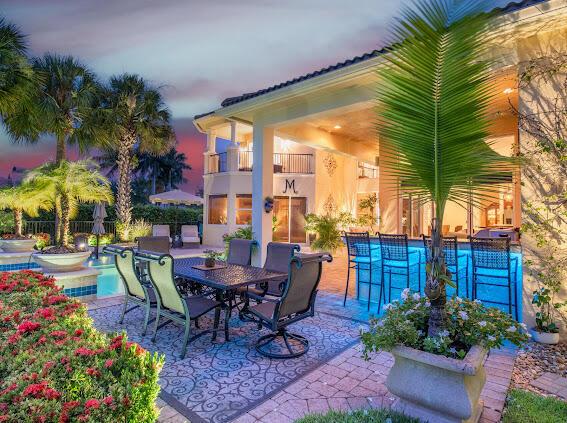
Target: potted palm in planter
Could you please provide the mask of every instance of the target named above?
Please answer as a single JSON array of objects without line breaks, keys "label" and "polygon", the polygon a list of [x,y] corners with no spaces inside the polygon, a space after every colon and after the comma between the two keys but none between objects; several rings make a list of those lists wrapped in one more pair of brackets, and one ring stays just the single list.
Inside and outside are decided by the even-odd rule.
[{"label": "potted palm in planter", "polygon": [[400,398],[395,406],[409,414],[431,421],[459,421],[476,422],[482,411],[479,396],[485,381],[483,361],[488,349],[500,346],[505,339],[522,344],[528,337],[524,328],[501,312],[471,301],[446,300],[446,284],[453,286],[451,275],[445,264],[441,231],[447,201],[478,204],[484,200],[495,196],[499,180],[504,181],[515,165],[514,160],[497,154],[486,141],[490,131],[487,112],[492,96],[496,91],[488,63],[484,61],[487,43],[487,26],[491,15],[483,12],[484,2],[472,1],[427,0],[419,2],[419,8],[405,10],[399,23],[395,26],[392,47],[385,56],[386,66],[378,72],[380,80],[377,95],[380,142],[385,143],[390,153],[382,154],[380,162],[389,168],[390,178],[386,181],[401,194],[410,194],[433,205],[431,258],[426,265],[426,299],[414,297],[407,292],[399,305],[389,305],[384,319],[372,323],[370,331],[363,336],[367,353],[379,349],[390,350],[396,360],[387,380],[387,387]]},{"label": "potted palm in planter", "polygon": [[48,210],[52,208],[52,203],[47,189],[39,184],[35,183],[25,183],[18,186],[0,189],[0,209],[8,209],[12,211],[14,222],[14,233],[8,234],[3,234],[0,238],[0,249],[5,252],[32,252],[36,243],[36,239],[28,236],[23,233],[23,216],[25,214],[31,217],[35,217],[41,209]]},{"label": "potted palm in planter", "polygon": [[69,224],[71,217],[77,212],[77,205],[81,202],[103,202],[112,203],[113,197],[108,180],[99,173],[97,166],[88,161],[79,161],[75,162],[63,161],[59,163],[49,163],[32,170],[26,177],[26,181],[42,184],[50,194],[52,201],[55,205],[58,218],[57,238],[55,247],[45,248],[40,252],[33,254],[34,260],[46,271],[55,273],[72,271],[80,269],[85,261],[90,255],[90,251],[79,249],[69,244],[70,236]]}]

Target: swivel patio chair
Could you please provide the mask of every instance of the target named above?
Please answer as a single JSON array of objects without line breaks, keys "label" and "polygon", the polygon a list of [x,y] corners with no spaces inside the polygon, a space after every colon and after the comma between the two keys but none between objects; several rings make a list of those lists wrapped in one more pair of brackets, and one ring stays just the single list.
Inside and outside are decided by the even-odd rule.
[{"label": "swivel patio chair", "polygon": [[360,271],[367,271],[369,275],[368,286],[368,300],[367,309],[370,310],[371,293],[373,285],[379,285],[380,289],[379,296],[378,311],[380,308],[383,294],[385,299],[384,283],[382,278],[379,284],[374,283],[373,278],[374,270],[380,267],[379,249],[380,247],[370,242],[369,232],[345,232],[348,256],[348,265],[347,278],[343,304],[345,306],[348,293],[350,278],[350,272],[352,268],[356,271],[357,281],[357,299],[360,299]]},{"label": "swivel patio chair", "polygon": [[253,240],[235,238],[229,241],[229,245],[227,259],[227,263],[231,264],[246,265],[250,265],[251,263],[253,248],[258,245],[257,241]]},{"label": "swivel patio chair", "polygon": [[[511,257],[510,248],[510,238],[484,238],[470,237],[470,243],[472,258],[472,298],[481,300],[488,303],[500,305],[508,307],[509,314],[512,315],[512,311],[513,307],[515,311],[514,316],[517,321],[519,316],[518,307],[517,288],[518,262],[518,257]],[[478,286],[485,286],[506,288],[508,292],[508,302],[497,301],[492,298],[478,298]],[[506,284],[491,282],[487,282],[486,279],[492,279],[503,280]],[[494,294],[495,290],[490,290]]]},{"label": "swivel patio chair", "polygon": [[[146,334],[151,307],[156,307],[157,303],[155,291],[149,283],[145,283],[140,276],[136,267],[134,252],[131,248],[125,248],[114,246],[105,246],[103,252],[112,254],[115,259],[115,265],[120,276],[120,279],[124,287],[125,296],[123,309],[119,320],[119,324],[123,324],[125,314],[141,306],[145,310],[142,337]],[[128,308],[128,303],[134,304],[132,308]]]},{"label": "swivel patio chair", "polygon": [[[409,251],[408,246],[408,238],[407,234],[400,235],[396,234],[385,234],[379,233],[379,239],[381,252],[382,272],[382,278],[383,284],[385,287],[385,275],[387,272],[389,281],[388,297],[388,301],[391,302],[392,289],[402,290],[405,288],[411,288],[411,274],[416,271],[418,278],[418,292],[421,292],[421,255],[419,251]],[[406,277],[406,287],[401,287],[392,285],[392,274]]]},{"label": "swivel patio chair", "polygon": [[[469,275],[469,265],[468,254],[459,251],[458,248],[457,236],[452,237],[443,237],[443,247],[445,262],[452,274],[455,275],[456,295],[459,295],[459,286],[461,283],[461,276],[464,274],[465,295],[468,299],[469,295],[468,281]],[[425,250],[426,263],[431,260],[431,248],[432,242],[431,237],[423,235],[422,234]]]},{"label": "swivel patio chair", "polygon": [[[152,285],[156,292],[157,303],[156,318],[152,342],[156,341],[157,330],[169,323],[178,323],[184,326],[184,335],[180,357],[182,360],[185,356],[188,343],[210,332],[210,330],[202,331],[191,337],[191,321],[200,317],[214,309],[215,313],[213,327],[213,341],[218,328],[221,309],[221,303],[201,295],[195,296],[183,296],[174,280],[172,255],[167,254],[159,255],[146,252],[136,252],[137,259],[148,263],[149,277]],[[228,317],[225,317],[224,328],[226,338],[228,335]],[[161,318],[167,319],[163,323],[159,323]]]},{"label": "swivel patio chair", "polygon": [[[267,246],[267,256],[263,268],[269,271],[288,274],[289,268],[289,262],[296,252],[299,252],[301,248],[298,244],[285,243],[281,242],[269,242]],[[287,276],[281,279],[268,282],[264,295],[268,295],[277,297],[281,297],[284,285],[287,280]]]},{"label": "swivel patio chair", "polygon": [[[277,359],[292,358],[298,357],[306,353],[309,349],[309,341],[301,335],[289,332],[286,327],[308,317],[313,317],[315,312],[315,304],[317,289],[322,274],[322,263],[332,261],[332,257],[328,254],[307,254],[300,257],[294,256],[290,261],[288,267],[288,278],[280,298],[268,297],[258,297],[256,298],[264,301],[250,308],[250,313],[257,319],[260,324],[273,332],[260,337],[256,344],[256,350],[264,356]],[[278,339],[282,339],[287,352],[270,351],[270,346],[275,346]],[[253,293],[249,293],[252,298],[257,297]]]}]

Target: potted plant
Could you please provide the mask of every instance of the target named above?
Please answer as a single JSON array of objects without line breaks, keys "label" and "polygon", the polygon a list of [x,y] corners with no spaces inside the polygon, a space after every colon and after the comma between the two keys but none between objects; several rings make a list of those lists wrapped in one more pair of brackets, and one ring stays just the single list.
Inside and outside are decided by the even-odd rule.
[{"label": "potted plant", "polygon": [[534,341],[545,344],[557,344],[560,338],[559,329],[555,319],[555,314],[558,309],[566,305],[567,302],[561,303],[554,302],[554,296],[556,292],[549,288],[545,287],[541,287],[533,292],[532,304],[538,309],[535,315],[535,320],[536,326],[531,329],[531,334]]},{"label": "potted plant", "polygon": [[[454,286],[444,258],[441,230],[448,201],[464,204],[478,204],[493,197],[517,165],[517,159],[499,155],[486,141],[490,131],[490,121],[487,112],[497,86],[487,62],[487,28],[492,15],[484,12],[484,2],[469,0],[450,2],[443,0],[419,1],[419,7],[406,9],[394,29],[395,37],[387,54],[382,56],[387,63],[380,71],[377,90],[377,118],[379,122],[380,142],[386,144],[379,163],[388,168],[389,177],[384,182],[400,195],[411,195],[433,205],[432,244],[426,267],[425,300],[416,310],[404,309],[388,314],[381,323],[376,323],[365,338],[367,351],[390,348],[396,361],[388,379],[388,387],[400,398],[396,405],[410,415],[431,421],[447,421],[446,415],[457,421],[476,422],[482,411],[478,399],[484,383],[483,358],[488,348],[499,347],[503,338],[523,342],[527,337],[525,329],[497,310],[481,308],[478,303],[463,300],[457,307],[456,300],[447,301],[446,284]],[[486,334],[481,329],[490,323],[493,327]],[[390,329],[394,323],[396,330],[384,330],[380,325]],[[417,312],[420,318],[408,317]]]},{"label": "potted plant", "polygon": [[329,214],[324,215],[308,214],[305,218],[306,222],[305,227],[306,231],[316,235],[315,239],[311,242],[311,249],[333,253],[343,245],[340,228],[341,222],[340,217],[335,217]]},{"label": "potted plant", "polygon": [[5,252],[32,252],[37,241],[32,237],[28,236],[23,233],[23,218],[24,214],[33,217],[37,216],[40,209],[48,210],[52,208],[52,203],[50,200],[48,191],[41,184],[33,183],[24,183],[18,186],[4,188],[0,190],[0,209],[8,209],[12,211],[14,232],[0,235],[0,249]]},{"label": "potted plant", "polygon": [[42,184],[50,194],[52,203],[57,205],[56,209],[58,218],[58,223],[56,245],[33,254],[34,259],[46,272],[65,272],[77,270],[82,268],[83,263],[90,255],[90,250],[80,249],[70,245],[70,233],[69,226],[70,218],[76,213],[78,204],[82,202],[104,202],[111,203],[113,199],[109,181],[98,172],[98,167],[89,161],[79,161],[75,162],[63,161],[59,163],[49,163],[32,170],[26,177],[26,181]]},{"label": "potted plant", "polygon": [[211,268],[215,267],[216,261],[222,257],[222,253],[214,250],[205,250],[204,252],[205,256],[205,260],[204,263],[205,267]]}]

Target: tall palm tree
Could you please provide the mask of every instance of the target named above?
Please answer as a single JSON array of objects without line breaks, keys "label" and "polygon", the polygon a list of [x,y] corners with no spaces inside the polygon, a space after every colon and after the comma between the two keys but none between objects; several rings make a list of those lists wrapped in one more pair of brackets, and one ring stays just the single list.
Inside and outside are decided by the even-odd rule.
[{"label": "tall palm tree", "polygon": [[53,206],[48,190],[44,184],[32,182],[27,182],[14,187],[7,187],[0,190],[0,209],[8,209],[12,211],[14,216],[15,235],[22,236],[23,226],[23,217],[24,213],[31,217],[37,217],[40,210],[51,210]]},{"label": "tall palm tree", "polygon": [[138,165],[137,169],[140,174],[151,181],[151,194],[155,194],[158,183],[162,186],[165,191],[175,189],[187,180],[183,176],[183,170],[191,170],[191,166],[186,163],[186,155],[177,151],[174,147],[170,151],[163,155],[155,155],[143,153],[138,156]]},{"label": "tall palm tree", "polygon": [[483,3],[475,0],[418,0],[415,10],[406,9],[394,30],[395,38],[388,55],[386,68],[378,73],[381,80],[377,91],[378,113],[377,129],[381,137],[379,142],[386,142],[392,152],[385,155],[381,161],[391,169],[390,183],[395,183],[403,193],[410,193],[426,202],[433,202],[435,215],[432,224],[432,260],[427,265],[426,293],[432,302],[429,323],[429,336],[436,336],[445,325],[446,283],[452,283],[444,261],[441,235],[445,206],[449,200],[464,206],[472,200],[478,203],[483,198],[495,195],[495,184],[505,174],[510,172],[512,161],[495,153],[485,141],[490,132],[487,110],[496,91],[488,63],[484,59],[489,15],[482,11]]},{"label": "tall palm tree", "polygon": [[95,76],[91,71],[71,56],[62,56],[47,52],[44,56],[33,60],[33,69],[42,79],[33,98],[34,107],[30,110],[24,110],[7,119],[8,128],[10,133],[15,141],[36,142],[41,134],[53,134],[56,138],[56,156],[55,161],[58,163],[66,159],[66,150],[67,144],[78,144],[80,149],[84,150],[94,142],[89,131],[83,128],[83,123],[95,105],[100,88]]},{"label": "tall palm tree", "polygon": [[118,182],[116,204],[116,209],[118,220],[128,225],[131,220],[131,188],[133,168],[133,160],[135,152],[159,155],[170,150],[175,141],[174,133],[171,123],[171,116],[158,89],[150,87],[148,83],[138,75],[128,74],[111,77],[108,87],[105,91],[100,110],[96,116],[99,123],[92,128],[103,128],[103,132],[98,131],[96,137],[102,141],[102,147],[117,152]]},{"label": "tall palm tree", "polygon": [[0,116],[5,118],[15,112],[19,107],[23,107],[25,102],[29,101],[31,93],[37,81],[31,65],[26,56],[27,48],[25,38],[16,26],[7,22],[3,17],[0,17]]},{"label": "tall palm tree", "polygon": [[92,161],[84,161],[70,162],[65,160],[58,163],[47,163],[29,172],[25,179],[26,183],[37,183],[43,185],[45,191],[49,193],[52,203],[55,204],[60,223],[58,227],[58,245],[68,247],[69,223],[70,219],[76,214],[79,203],[90,203],[103,202],[112,203],[113,197],[109,181],[98,171],[98,167]]}]

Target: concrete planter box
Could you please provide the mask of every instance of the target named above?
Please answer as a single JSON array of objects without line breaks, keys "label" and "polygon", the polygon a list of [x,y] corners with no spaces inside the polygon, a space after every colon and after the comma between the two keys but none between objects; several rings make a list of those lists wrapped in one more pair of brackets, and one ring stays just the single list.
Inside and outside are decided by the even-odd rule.
[{"label": "concrete planter box", "polygon": [[8,240],[0,239],[0,249],[5,252],[29,252],[33,251],[36,243],[36,239],[18,239]]},{"label": "concrete planter box", "polygon": [[390,392],[400,397],[393,406],[396,410],[425,421],[440,423],[458,422],[475,423],[479,420],[483,407],[480,395],[486,380],[483,364],[487,354],[486,349],[476,346],[471,349],[463,360],[459,360],[433,354],[407,347],[400,346],[391,351],[396,361],[387,378],[386,385]]},{"label": "concrete planter box", "polygon": [[544,344],[549,344],[551,345],[558,344],[560,339],[560,335],[559,333],[555,333],[539,332],[534,327],[531,331],[532,339],[536,342]]},{"label": "concrete planter box", "polygon": [[91,254],[88,250],[85,252],[59,254],[46,254],[36,253],[32,255],[35,262],[39,264],[44,272],[53,273],[59,273],[79,270],[83,268],[83,263],[88,259]]}]

